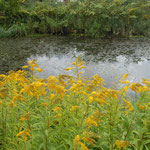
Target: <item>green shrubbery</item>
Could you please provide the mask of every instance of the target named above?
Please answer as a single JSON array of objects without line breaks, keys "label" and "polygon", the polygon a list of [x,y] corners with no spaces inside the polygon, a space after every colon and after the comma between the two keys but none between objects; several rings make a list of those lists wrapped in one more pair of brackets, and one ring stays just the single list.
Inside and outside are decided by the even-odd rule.
[{"label": "green shrubbery", "polygon": [[114,35],[148,35],[149,31],[150,21],[150,2],[145,0],[135,0],[131,1],[127,0],[95,0],[89,1],[91,0],[76,1],[72,2],[65,6],[63,3],[54,3],[46,1],[40,2],[36,2],[32,3],[28,0],[23,3],[19,2],[18,0],[16,4],[13,3],[13,0],[12,3],[6,2],[1,3],[1,7],[3,4],[3,8],[0,14],[0,22],[3,27],[7,30],[14,24],[18,22],[21,24],[23,23],[27,28],[27,33],[37,33],[60,34],[83,34],[87,36],[97,37],[101,36]]}]

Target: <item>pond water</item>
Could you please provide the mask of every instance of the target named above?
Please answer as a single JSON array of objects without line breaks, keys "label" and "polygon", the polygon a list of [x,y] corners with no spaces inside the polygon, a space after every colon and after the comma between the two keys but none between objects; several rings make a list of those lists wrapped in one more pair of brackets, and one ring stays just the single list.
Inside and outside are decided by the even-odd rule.
[{"label": "pond water", "polygon": [[[87,67],[83,72],[83,76],[88,77],[88,78],[94,75],[94,74],[98,74],[105,80],[106,86],[117,86],[117,81],[120,76],[126,73],[130,74],[129,75],[129,80],[132,82],[140,82],[142,78],[150,79],[150,39],[143,38],[139,38],[101,39],[78,38],[68,37],[48,36],[50,37],[30,37],[6,39],[0,39],[0,57],[1,55],[0,64],[0,74],[4,73],[5,74],[11,70],[16,70],[21,69],[22,66],[27,64],[27,61],[34,59],[36,59],[38,64],[40,68],[44,69],[44,72],[38,73],[39,76],[45,78],[51,75],[55,75],[56,76],[60,74],[65,73],[64,68],[70,67],[72,63],[78,55],[84,60]],[[67,72],[70,74],[72,72]]]}]

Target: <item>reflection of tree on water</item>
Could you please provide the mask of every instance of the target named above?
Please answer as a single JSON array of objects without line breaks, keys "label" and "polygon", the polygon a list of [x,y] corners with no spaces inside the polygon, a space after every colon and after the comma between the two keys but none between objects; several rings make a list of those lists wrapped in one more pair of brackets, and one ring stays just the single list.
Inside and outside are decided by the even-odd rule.
[{"label": "reflection of tree on water", "polygon": [[42,55],[50,58],[51,57],[58,57],[60,58],[64,56],[69,57],[75,57],[75,53],[76,51],[76,55],[82,55],[84,60],[85,61],[90,63],[90,61],[95,62],[111,62],[109,63],[117,62],[119,57],[117,56],[122,56],[126,58],[126,63],[137,63],[143,59],[141,58],[147,59],[145,60],[150,60],[150,46],[149,41],[148,39],[142,40],[144,39],[114,39],[116,40],[110,39],[100,39],[75,39],[68,37],[57,37],[53,36],[53,37],[28,38],[8,39],[2,39],[0,42],[0,53],[1,57],[0,62],[0,73],[5,73],[9,71],[10,70],[17,70],[22,68],[20,67],[27,64],[27,58],[30,58],[30,56],[37,56],[35,57],[42,56]]}]

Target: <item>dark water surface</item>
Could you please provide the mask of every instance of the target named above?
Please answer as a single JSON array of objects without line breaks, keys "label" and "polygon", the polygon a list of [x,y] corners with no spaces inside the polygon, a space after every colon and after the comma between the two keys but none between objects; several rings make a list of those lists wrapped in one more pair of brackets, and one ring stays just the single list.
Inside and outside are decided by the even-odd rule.
[{"label": "dark water surface", "polygon": [[80,55],[85,62],[87,67],[83,72],[83,76],[90,77],[95,74],[99,74],[102,78],[103,77],[108,86],[116,84],[116,80],[122,75],[129,72],[129,80],[132,82],[140,82],[142,78],[150,78],[150,39],[140,38],[131,38],[109,39],[93,39],[79,38],[63,37],[51,36],[49,37],[32,37],[5,39],[0,39],[0,74],[5,73],[11,70],[16,70],[20,69],[24,65],[26,65],[28,60],[36,59],[40,67],[44,69],[44,72],[37,74],[41,77],[45,78],[51,75],[57,75],[67,72],[62,69],[72,66],[70,65],[75,59],[75,57]]}]

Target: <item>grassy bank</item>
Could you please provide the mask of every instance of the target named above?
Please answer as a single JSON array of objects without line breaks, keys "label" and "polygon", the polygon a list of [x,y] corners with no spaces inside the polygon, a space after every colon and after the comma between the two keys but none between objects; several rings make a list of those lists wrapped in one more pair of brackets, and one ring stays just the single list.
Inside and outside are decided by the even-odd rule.
[{"label": "grassy bank", "polygon": [[[150,104],[149,100],[150,96],[150,80],[143,79],[143,84],[135,83],[130,83],[127,79],[129,74],[125,74],[117,80],[122,84],[122,88],[118,90],[105,88],[103,79],[98,75],[93,76],[91,79],[81,78],[82,70],[86,68],[83,61],[78,57],[75,62],[72,63],[72,67],[66,68],[66,72],[70,71],[74,72],[74,76],[64,75],[60,75],[57,77],[51,76],[46,79],[42,79],[35,76],[35,72],[40,72],[43,70],[39,68],[35,60],[28,62],[30,66],[23,66],[22,69],[16,72],[11,71],[8,75],[0,75],[0,147],[2,150],[15,149],[22,150],[20,149],[29,150],[79,150],[120,150],[124,149],[129,150],[135,150],[139,149],[143,150],[150,149],[150,135],[149,131],[150,127],[150,122],[149,118],[150,112]],[[128,89],[136,93],[134,98],[127,94]]]},{"label": "grassy bank", "polygon": [[32,1],[21,1],[17,0],[7,1],[1,0],[0,3],[0,37],[23,36],[29,34],[48,34],[65,35],[72,34],[77,35],[81,35],[93,37],[112,36],[122,36],[140,35],[149,36],[150,30],[150,2],[146,0],[132,0],[134,1],[126,0],[91,0],[76,0],[65,5],[65,4],[60,2],[54,3],[53,1],[43,0],[42,2]]}]

